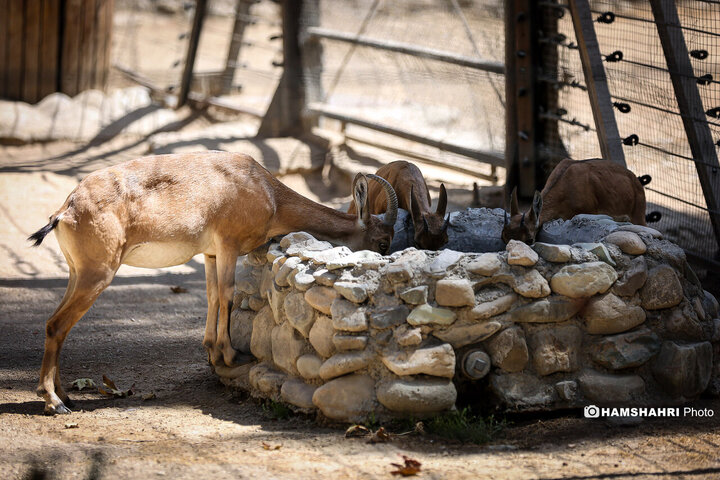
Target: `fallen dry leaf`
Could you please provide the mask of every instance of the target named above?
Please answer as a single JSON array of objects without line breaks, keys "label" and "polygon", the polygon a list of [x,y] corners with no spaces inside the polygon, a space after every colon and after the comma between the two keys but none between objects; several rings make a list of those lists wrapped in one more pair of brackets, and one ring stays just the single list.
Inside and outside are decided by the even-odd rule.
[{"label": "fallen dry leaf", "polygon": [[96,387],[94,380],[90,378],[80,378],[75,380],[71,384],[73,389],[80,391],[86,388],[90,389]]},{"label": "fallen dry leaf", "polygon": [[170,289],[173,293],[178,294],[182,293],[186,293],[189,291],[185,288],[180,286],[174,286],[170,287]]},{"label": "fallen dry leaf", "polygon": [[104,395],[118,398],[122,398],[130,396],[134,394],[135,383],[127,390],[123,391],[117,388],[114,382],[105,375],[103,375],[103,387],[98,387],[98,392]]},{"label": "fallen dry leaf", "polygon": [[411,476],[417,475],[421,470],[421,463],[418,461],[409,457],[402,455],[404,465],[396,464],[394,463],[390,464],[398,469],[390,472],[392,475]]},{"label": "fallen dry leaf", "polygon": [[362,425],[352,425],[346,430],[345,435],[346,438],[356,437],[360,437],[369,435],[372,433],[369,429]]},{"label": "fallen dry leaf", "polygon": [[79,428],[79,427],[78,423],[68,422],[70,423],[65,423],[65,428],[68,429]]},{"label": "fallen dry leaf", "polygon": [[268,450],[279,450],[282,446],[282,444],[271,445],[265,442],[262,442],[262,445],[263,449]]},{"label": "fallen dry leaf", "polygon": [[143,401],[146,401],[151,400],[156,398],[156,396],[154,392],[150,392],[150,393],[145,394],[141,397]]},{"label": "fallen dry leaf", "polygon": [[372,437],[368,439],[367,443],[388,443],[391,439],[390,434],[388,434],[384,427],[380,427],[372,436]]}]

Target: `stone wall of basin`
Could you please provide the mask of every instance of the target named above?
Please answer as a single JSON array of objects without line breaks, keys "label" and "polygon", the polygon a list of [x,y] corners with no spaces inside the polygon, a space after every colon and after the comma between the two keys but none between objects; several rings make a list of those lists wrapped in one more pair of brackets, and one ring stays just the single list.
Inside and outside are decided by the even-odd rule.
[{"label": "stone wall of basin", "polygon": [[600,242],[568,245],[509,243],[504,251],[491,253],[431,252],[410,248],[385,256],[366,251],[354,252],[317,240],[305,233],[294,233],[239,260],[231,325],[232,346],[257,357],[257,363],[235,368],[215,368],[224,383],[250,391],[254,396],[281,401],[303,412],[318,411],[334,421],[362,421],[372,412],[378,418],[395,415],[420,417],[452,409],[469,384],[476,400],[513,410],[544,410],[602,404],[654,406],[685,402],[707,391],[717,394],[720,389],[720,323],[716,298],[703,290],[680,248],[662,239],[657,230],[622,224]]}]

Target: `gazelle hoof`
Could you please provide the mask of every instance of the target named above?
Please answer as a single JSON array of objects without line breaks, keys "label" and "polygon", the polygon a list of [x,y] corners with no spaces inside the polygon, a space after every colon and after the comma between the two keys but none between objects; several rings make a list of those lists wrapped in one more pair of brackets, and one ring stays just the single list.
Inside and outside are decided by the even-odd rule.
[{"label": "gazelle hoof", "polygon": [[60,404],[56,406],[50,405],[46,405],[44,411],[44,415],[52,416],[58,414],[69,414],[73,412],[61,402]]}]

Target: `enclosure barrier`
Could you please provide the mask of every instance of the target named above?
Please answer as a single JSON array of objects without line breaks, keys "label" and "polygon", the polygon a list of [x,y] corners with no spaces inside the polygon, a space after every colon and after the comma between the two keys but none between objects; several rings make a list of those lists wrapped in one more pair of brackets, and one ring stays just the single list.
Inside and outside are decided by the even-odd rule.
[{"label": "enclosure barrier", "polygon": [[[673,405],[693,399],[707,389],[716,393],[720,388],[720,321],[715,297],[703,291],[681,249],[665,240],[654,230],[604,219],[553,223],[543,234],[568,241],[602,236],[601,242],[560,245],[537,243],[531,248],[520,242],[511,242],[504,251],[479,254],[447,250],[436,252],[407,249],[385,256],[369,251],[354,252],[316,240],[306,233],[294,233],[243,258],[237,272],[230,333],[234,348],[255,355],[259,363],[234,368],[214,367],[224,384],[250,391],[253,396],[284,402],[303,412],[320,412],[329,419],[351,422],[399,416],[421,417],[451,409],[458,399],[514,410],[549,410],[587,405],[652,406]],[[502,224],[502,213],[477,209],[475,221]]]}]

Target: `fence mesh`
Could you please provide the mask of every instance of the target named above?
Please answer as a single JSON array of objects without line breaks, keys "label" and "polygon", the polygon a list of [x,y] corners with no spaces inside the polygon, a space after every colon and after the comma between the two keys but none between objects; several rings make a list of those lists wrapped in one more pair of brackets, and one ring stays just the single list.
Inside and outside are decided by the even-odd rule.
[{"label": "fence mesh", "polygon": [[[707,159],[694,159],[689,146],[657,29],[649,2],[598,2],[591,2],[595,29],[604,63],[621,139],[625,139],[624,150],[628,167],[638,175],[650,174],[653,180],[646,188],[648,212],[659,211],[663,215],[661,221],[651,225],[688,251],[708,259],[717,259],[718,248],[704,196],[699,182],[695,162],[703,163]],[[550,39],[557,47],[558,63],[548,54],[543,60],[543,76],[558,91],[559,129],[547,133],[545,144],[549,153],[567,151],[573,159],[599,157],[600,153],[570,13],[567,4],[541,1],[544,25],[557,22],[557,35]],[[704,118],[694,119],[709,128],[714,142],[720,147],[720,119],[713,109],[720,106],[720,7],[718,1],[686,0],[677,2],[677,8],[703,106]]]},{"label": "fence mesh", "polygon": [[[502,75],[430,59],[322,38],[322,71],[319,77],[305,80],[321,85],[307,85],[307,91],[317,93],[310,100],[347,115],[456,145],[500,154],[504,153],[504,79]],[[503,2],[496,0],[465,1],[447,0],[319,0],[319,19],[303,19],[304,26],[314,26],[381,41],[389,41],[502,63],[504,59],[503,16]],[[435,150],[433,156],[442,159],[445,154]]]}]

